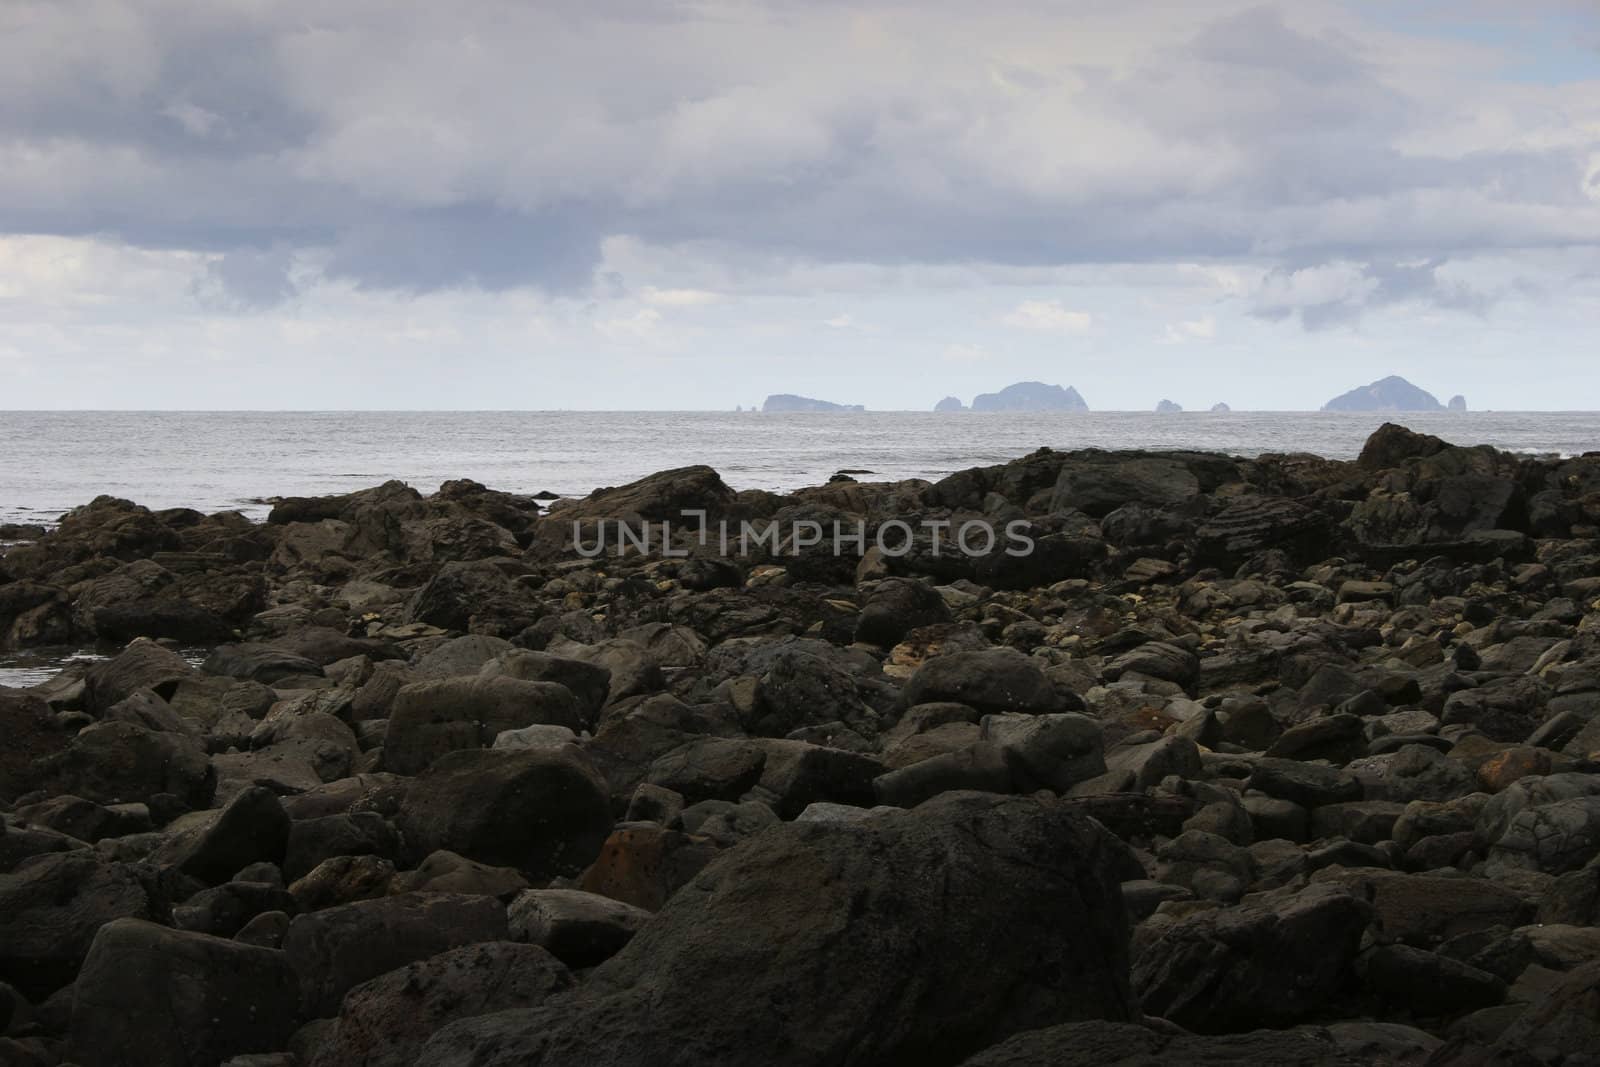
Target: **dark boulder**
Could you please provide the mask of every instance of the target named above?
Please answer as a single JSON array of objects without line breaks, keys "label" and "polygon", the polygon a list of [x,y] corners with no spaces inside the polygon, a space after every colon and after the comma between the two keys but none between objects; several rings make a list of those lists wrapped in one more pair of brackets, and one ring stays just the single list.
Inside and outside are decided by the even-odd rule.
[{"label": "dark boulder", "polygon": [[313,1018],[336,1015],[347,992],[362,983],[400,967],[464,945],[507,940],[505,909],[495,897],[428,893],[409,893],[404,895],[354,902],[298,916],[290,924],[283,950],[299,979],[302,1010]]},{"label": "dark boulder", "polygon": [[951,653],[933,658],[922,665],[906,683],[903,700],[907,707],[928,703],[951,702],[964,704],[986,713],[1018,712],[1045,713],[1064,710],[1061,699],[1036,660],[1012,649],[994,649]]},{"label": "dark boulder", "polygon": [[594,971],[581,991],[544,1010],[507,1012],[452,1025],[426,1045],[422,1059],[439,1067],[572,1063],[600,1066],[629,1064],[817,1065],[847,1063],[951,1064],[1018,1031],[1075,1020],[1134,1017],[1126,984],[1126,922],[1104,832],[1061,805],[958,794],[910,812],[835,823],[801,822],[774,828],[733,849],[686,886],[618,955]]},{"label": "dark boulder", "polygon": [[917,580],[891,578],[878,583],[866,596],[855,629],[855,640],[887,648],[897,644],[907,633],[916,628],[951,621],[951,614],[942,597],[931,585]]},{"label": "dark boulder", "polygon": [[490,747],[499,733],[532,725],[558,725],[577,731],[584,727],[575,697],[565,686],[552,682],[524,681],[513,677],[476,675],[413,683],[400,688],[393,702],[384,744],[383,767],[397,774],[415,775],[449,751]]},{"label": "dark boulder", "polygon": [[560,749],[466,750],[449,753],[438,759],[408,792],[395,823],[405,838],[407,854],[416,862],[441,848],[483,863],[516,868],[535,881],[579,873],[595,859],[612,827],[611,804],[604,780],[576,747]]},{"label": "dark boulder", "polygon": [[149,689],[164,699],[171,698],[180,683],[194,674],[194,669],[181,657],[166,648],[148,640],[140,639],[132,642],[115,657],[95,665],[85,678],[85,704],[91,712],[102,712],[142,689]]},{"label": "dark boulder", "polygon": [[1431,456],[1451,446],[1440,438],[1415,432],[1399,424],[1385,423],[1367,439],[1357,460],[1357,465],[1370,470],[1384,470],[1400,466],[1407,460]]},{"label": "dark boulder", "polygon": [[644,909],[597,894],[567,889],[530,890],[519,895],[508,908],[509,933],[514,940],[540,946],[568,965],[575,967],[592,967],[615,955],[652,919],[652,914]]},{"label": "dark boulder", "polygon": [[208,807],[215,791],[217,775],[200,743],[186,734],[159,733],[127,722],[112,721],[93,724],[80,731],[66,749],[46,759],[39,772],[52,792],[78,796],[103,804],[149,801],[156,794],[170,794],[192,810]]},{"label": "dark boulder", "polygon": [[345,997],[332,1035],[321,1046],[307,1067],[413,1067],[423,1045],[432,1034],[451,1021],[513,1008],[532,1008],[575,985],[570,971],[549,952],[535,945],[492,941],[453,949],[378,976],[352,989]]},{"label": "dark boulder", "polygon": [[167,903],[146,871],[109,861],[92,851],[80,850],[37,858],[20,871],[0,876],[0,977],[37,1001],[72,981],[87,953],[98,929],[118,918],[160,919]]},{"label": "dark boulder", "polygon": [[423,623],[454,631],[469,631],[505,637],[513,636],[537,620],[540,609],[524,588],[518,586],[492,561],[448,562],[411,598],[405,612],[406,621]]},{"label": "dark boulder", "polygon": [[140,1067],[156,1063],[178,1067],[210,1067],[237,1055],[281,1051],[298,1025],[298,989],[295,975],[282,952],[193,932],[174,930],[136,919],[120,919],[100,928],[73,991],[71,1041],[73,1057],[86,1067]]},{"label": "dark boulder", "polygon": [[36,694],[0,686],[0,778],[0,803],[8,804],[36,787],[39,773],[36,762],[61,751],[68,745],[71,735],[58,727],[48,703]]},{"label": "dark boulder", "polygon": [[532,650],[514,649],[505,652],[483,666],[482,673],[488,676],[501,676],[533,682],[554,682],[566,687],[577,700],[582,721],[587,728],[596,723],[608,697],[611,684],[611,671],[604,665]]},{"label": "dark boulder", "polygon": [[186,874],[211,886],[225,881],[250,864],[261,862],[281,864],[290,834],[290,819],[278,798],[271,790],[257,786],[242,790],[219,811],[194,814],[168,828],[170,837],[156,853],[156,861],[178,867]]},{"label": "dark boulder", "polygon": [[1139,955],[1131,980],[1146,1012],[1200,1033],[1244,1032],[1264,1026],[1291,1026],[1320,1011],[1347,982],[1371,909],[1349,892],[1318,886],[1291,898],[1199,913],[1177,921]]}]

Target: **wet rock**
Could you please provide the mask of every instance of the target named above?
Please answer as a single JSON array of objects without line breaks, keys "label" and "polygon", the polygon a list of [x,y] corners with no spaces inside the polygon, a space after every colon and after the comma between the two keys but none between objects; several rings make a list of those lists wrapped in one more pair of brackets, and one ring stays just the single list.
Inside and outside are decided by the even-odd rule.
[{"label": "wet rock", "polygon": [[531,597],[513,583],[504,570],[491,561],[459,561],[445,564],[410,600],[405,611],[405,621],[422,623],[452,631],[470,631],[503,637],[513,636],[536,620],[538,611]]}]

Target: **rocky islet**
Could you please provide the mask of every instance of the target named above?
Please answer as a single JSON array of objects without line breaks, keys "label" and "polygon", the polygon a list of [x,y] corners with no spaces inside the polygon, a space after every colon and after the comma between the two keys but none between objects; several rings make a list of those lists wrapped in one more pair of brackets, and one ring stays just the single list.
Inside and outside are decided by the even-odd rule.
[{"label": "rocky islet", "polygon": [[[836,482],[786,495],[730,489],[710,468],[686,468],[550,505],[456,480],[427,497],[397,482],[340,497],[280,501],[266,524],[100,498],[0,557],[0,642],[10,648],[99,642],[110,654],[28,690],[0,690],[0,1062],[24,1064],[543,1064],[1588,1063],[1595,1047],[1600,938],[1600,454],[1560,460],[1461,446],[1389,425],[1350,463],[1308,456],[1046,451],[931,482]],[[905,554],[834,552],[828,543],[728,558],[678,526],[671,550],[582,558],[573,547],[599,524],[675,521],[685,509],[740,523],[905,524],[917,532]],[[1035,550],[1024,556],[937,551],[927,523],[1023,523]]]}]

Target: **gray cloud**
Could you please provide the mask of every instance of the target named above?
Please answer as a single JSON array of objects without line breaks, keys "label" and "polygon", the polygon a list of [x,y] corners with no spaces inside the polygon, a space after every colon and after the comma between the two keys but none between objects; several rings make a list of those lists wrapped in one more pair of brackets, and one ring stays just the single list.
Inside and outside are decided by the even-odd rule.
[{"label": "gray cloud", "polygon": [[[1438,279],[1447,259],[1487,250],[1600,242],[1600,202],[1585,186],[1600,139],[1578,140],[1560,114],[1544,117],[1564,138],[1425,140],[1463,123],[1458,109],[1343,17],[1322,28],[1291,22],[1281,10],[1216,0],[1166,7],[1079,3],[1075,19],[1029,0],[1003,5],[853,3],[670,4],[621,1],[530,5],[474,0],[451,5],[287,2],[247,11],[191,0],[111,7],[118,17],[92,23],[72,4],[20,3],[0,44],[0,139],[0,231],[106,235],[140,245],[217,252],[206,291],[241,308],[268,306],[294,294],[288,266],[297,256],[361,287],[410,291],[531,285],[558,294],[589,291],[608,235],[829,262],[1042,265],[1242,257],[1281,265],[1255,312],[1321,329],[1405,300],[1480,312],[1487,298]],[[1103,61],[1088,47],[1058,60],[1048,42],[1081,31],[1157,41]],[[1318,302],[1289,290],[1308,267],[1355,262],[1349,291]],[[1181,17],[1182,33],[1156,33]]]},{"label": "gray cloud", "polygon": [[204,283],[197,286],[196,295],[206,306],[217,310],[234,311],[255,310],[277,306],[296,295],[297,288],[290,275],[294,265],[292,252],[285,248],[260,249],[233,248],[208,264]]}]

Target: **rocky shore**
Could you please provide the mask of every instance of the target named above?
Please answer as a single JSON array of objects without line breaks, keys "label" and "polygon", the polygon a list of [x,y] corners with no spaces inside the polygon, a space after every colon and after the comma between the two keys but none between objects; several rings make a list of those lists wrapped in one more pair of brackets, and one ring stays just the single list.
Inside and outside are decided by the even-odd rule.
[{"label": "rocky shore", "polygon": [[[519,1064],[1055,1067],[1064,1064],[1596,1064],[1600,1045],[1600,453],[1563,461],[1461,446],[1386,425],[1353,463],[1306,456],[1047,451],[928,483],[831,483],[789,495],[731,490],[710,467],[676,469],[575,501],[538,502],[457,480],[426,497],[397,482],[340,497],[282,500],[265,523],[99,498],[46,532],[18,529],[0,561],[0,647],[100,644],[110,655],[31,689],[0,689],[0,1064],[477,1067]],[[683,520],[691,510],[714,528],[863,530],[862,552],[797,537],[733,554]],[[955,551],[948,532],[973,523],[1025,533],[1027,553]],[[611,525],[665,525],[650,552],[582,554]],[[903,551],[878,542],[889,523],[911,532]]]}]

